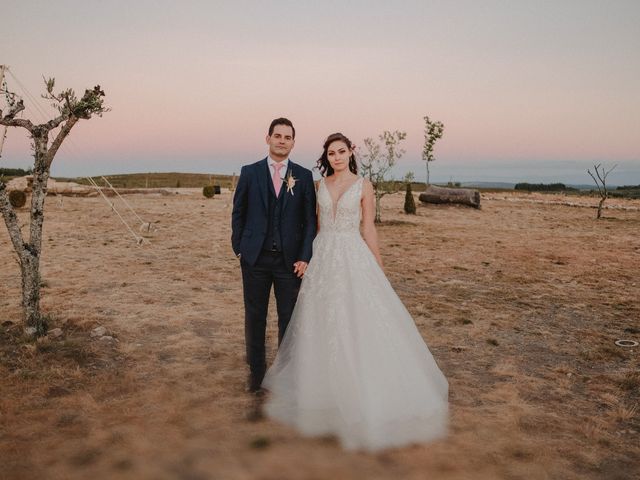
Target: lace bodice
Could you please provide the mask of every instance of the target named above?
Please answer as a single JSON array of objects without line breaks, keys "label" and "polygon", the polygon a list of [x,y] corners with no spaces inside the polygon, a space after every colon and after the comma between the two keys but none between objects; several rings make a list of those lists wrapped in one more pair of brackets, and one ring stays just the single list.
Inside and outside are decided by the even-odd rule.
[{"label": "lace bodice", "polygon": [[359,229],[361,217],[361,198],[363,179],[362,177],[356,180],[342,195],[337,201],[335,207],[330,193],[325,184],[325,178],[321,179],[317,196],[319,208],[319,215],[320,233],[336,232],[353,233],[359,233]]}]

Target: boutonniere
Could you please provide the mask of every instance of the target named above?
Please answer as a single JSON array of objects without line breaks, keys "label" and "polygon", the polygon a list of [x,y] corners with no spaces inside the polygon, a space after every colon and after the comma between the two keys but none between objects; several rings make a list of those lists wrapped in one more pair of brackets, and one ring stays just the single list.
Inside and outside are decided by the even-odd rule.
[{"label": "boutonniere", "polygon": [[290,170],[286,178],[284,179],[286,183],[287,191],[294,195],[293,189],[297,181],[297,180],[292,174]]}]

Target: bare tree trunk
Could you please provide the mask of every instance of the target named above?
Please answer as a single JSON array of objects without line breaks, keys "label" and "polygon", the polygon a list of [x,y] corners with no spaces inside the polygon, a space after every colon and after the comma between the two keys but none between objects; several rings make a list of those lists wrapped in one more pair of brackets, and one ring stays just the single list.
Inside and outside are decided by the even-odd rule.
[{"label": "bare tree trunk", "polygon": [[601,218],[603,205],[604,203],[607,198],[603,196],[600,201],[598,205],[597,214],[597,219],[599,219]]},{"label": "bare tree trunk", "polygon": [[31,135],[34,142],[35,158],[32,185],[32,194],[30,216],[29,241],[24,241],[17,217],[9,202],[6,193],[6,185],[0,183],[0,207],[11,238],[20,263],[22,282],[22,300],[24,324],[35,329],[35,334],[39,336],[46,333],[47,326],[40,312],[40,262],[44,216],[44,205],[47,193],[47,185],[50,174],[50,167],[52,159],[63,140],[78,119],[71,118],[66,123],[50,147],[48,146],[49,134],[49,129],[42,126],[35,126],[30,129]]},{"label": "bare tree trunk", "polygon": [[381,223],[381,198],[382,196],[377,188],[375,190],[375,216],[374,223]]},{"label": "bare tree trunk", "polygon": [[[9,92],[4,92],[13,100],[7,113],[0,112],[0,125],[25,128],[33,139],[34,155],[34,165],[30,217],[29,242],[24,240],[16,214],[8,199],[5,182],[0,181],[0,209],[20,264],[22,281],[22,292],[23,314],[26,325],[35,329],[37,335],[45,334],[47,326],[40,312],[40,261],[44,215],[44,207],[51,164],[60,146],[79,119],[89,119],[94,114],[100,115],[109,109],[103,107],[102,98],[105,94],[98,85],[91,90],[86,90],[81,99],[76,98],[73,90],[69,89],[57,95],[53,93],[55,79],[45,79],[47,94],[42,97],[56,101],[61,115],[45,123],[34,125],[30,120],[15,117],[26,108],[22,99],[16,100],[16,95]],[[60,128],[49,146],[50,131]]]},{"label": "bare tree trunk", "polygon": [[30,230],[30,238],[21,259],[23,303],[26,326],[35,327],[38,335],[46,333],[46,329],[40,311],[40,261],[44,215],[44,204],[47,192],[47,183],[49,176],[49,169],[46,163],[48,132],[38,136],[34,135],[36,158],[33,176]]},{"label": "bare tree trunk", "polygon": [[2,214],[11,240],[15,250],[19,257],[24,248],[24,244],[17,217],[9,201],[6,189],[6,184],[0,181],[0,211]]},{"label": "bare tree trunk", "polygon": [[594,181],[598,189],[598,192],[601,197],[601,199],[598,205],[597,214],[597,219],[601,219],[603,205],[608,197],[608,192],[606,184],[606,179],[608,175],[618,165],[614,165],[611,169],[607,170],[599,164],[594,166],[595,175],[588,169],[587,171]]},{"label": "bare tree trunk", "polygon": [[21,270],[22,290],[23,320],[27,326],[35,328],[37,334],[43,334],[46,328],[43,324],[40,313],[39,301],[40,297],[39,292],[40,285],[39,262],[39,252],[35,252],[31,245],[24,242],[17,217],[9,202],[5,184],[0,183],[0,208],[11,239],[19,260]]},{"label": "bare tree trunk", "polygon": [[36,334],[40,335],[46,333],[46,326],[43,321],[40,311],[40,259],[44,213],[44,203],[46,196],[49,175],[48,166],[45,159],[47,151],[47,133],[33,137],[36,161],[33,177],[30,219],[30,235],[28,243],[24,241],[17,217],[8,200],[5,183],[0,185],[0,207],[15,250],[18,256],[21,270],[23,315],[25,324],[36,329]]},{"label": "bare tree trunk", "polygon": [[24,320],[26,325],[30,327],[35,327],[37,336],[46,333],[46,325],[44,325],[40,311],[40,287],[39,256],[32,255],[29,250],[25,250],[20,262],[22,277],[22,299]]},{"label": "bare tree trunk", "polygon": [[476,208],[480,208],[480,195],[478,190],[461,188],[446,188],[429,185],[425,191],[419,195],[419,200],[424,203],[441,204],[458,204],[470,206]]}]

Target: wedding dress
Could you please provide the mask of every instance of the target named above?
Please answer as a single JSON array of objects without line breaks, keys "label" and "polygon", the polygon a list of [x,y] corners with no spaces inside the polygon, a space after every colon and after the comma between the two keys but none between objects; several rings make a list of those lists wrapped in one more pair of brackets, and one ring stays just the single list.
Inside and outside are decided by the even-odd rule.
[{"label": "wedding dress", "polygon": [[440,438],[446,435],[448,427],[448,382],[438,367],[409,314],[382,271],[360,233],[362,178],[358,178],[338,200],[335,206],[323,179],[318,187],[319,232],[313,243],[313,255],[303,279],[296,306],[273,365],[267,372],[262,385],[271,392],[264,406],[268,416],[295,428],[304,435],[313,436],[336,435],[344,448],[372,451]]}]

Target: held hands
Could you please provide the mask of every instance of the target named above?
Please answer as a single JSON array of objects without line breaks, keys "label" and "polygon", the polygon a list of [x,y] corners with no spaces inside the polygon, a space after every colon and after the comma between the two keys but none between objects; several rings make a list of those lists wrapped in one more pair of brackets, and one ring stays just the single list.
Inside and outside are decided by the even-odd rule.
[{"label": "held hands", "polygon": [[294,263],[294,273],[298,278],[302,278],[303,277],[308,265],[307,262],[302,261],[298,261]]}]

